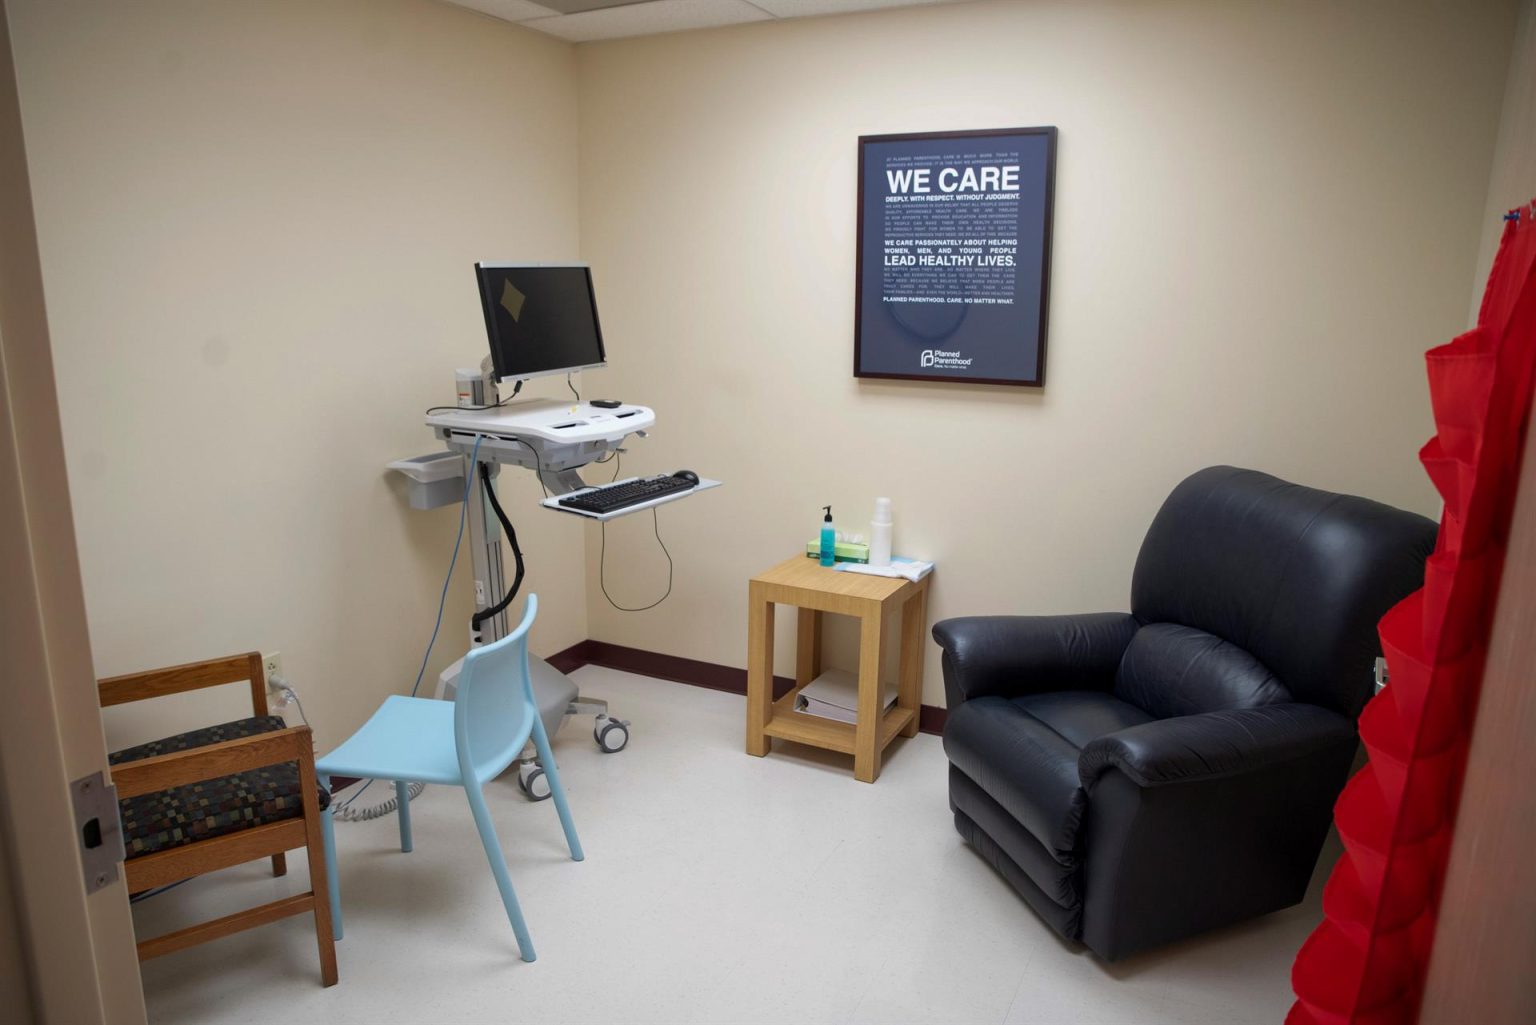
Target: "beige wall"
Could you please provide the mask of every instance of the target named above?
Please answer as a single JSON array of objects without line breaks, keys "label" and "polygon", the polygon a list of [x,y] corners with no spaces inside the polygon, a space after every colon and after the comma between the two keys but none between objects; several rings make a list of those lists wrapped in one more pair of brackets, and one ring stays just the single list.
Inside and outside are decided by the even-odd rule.
[{"label": "beige wall", "polygon": [[[1415,454],[1431,427],[1420,353],[1463,328],[1506,72],[1513,3],[991,3],[777,23],[580,47],[582,253],[595,266],[614,371],[602,390],[656,407],[659,429],[625,464],[628,471],[693,468],[727,485],[661,513],[678,574],[673,598],[651,613],[615,613],[595,585],[596,536],[589,537],[589,621],[594,638],[741,666],[744,662],[746,577],[804,546],[828,501],[844,527],[865,529],[876,494],[895,499],[897,552],[937,560],[931,616],[1125,608],[1134,556],[1156,506],[1181,476],[1208,463],[1230,462],[1432,513],[1438,508]],[[858,382],[851,378],[856,136],[860,134],[1041,124],[1060,127],[1047,384],[1043,390]],[[666,574],[644,516],[609,529],[609,590],[631,604],[659,592]],[[929,646],[924,700],[942,704],[937,651]]]},{"label": "beige wall", "polygon": [[1536,0],[1524,0],[1513,38],[1513,45],[1483,223],[1482,243],[1479,254],[1470,322],[1475,322],[1476,313],[1503,227],[1502,215],[1514,207],[1536,199]]},{"label": "beige wall", "polygon": [[[470,264],[481,258],[561,260],[577,257],[575,58],[570,45],[430,0],[245,3],[16,1],[12,18],[95,666],[104,675],[255,648],[279,650],[323,746],[353,730],[386,693],[409,688],[430,630],[458,511],[412,512],[383,469],[388,461],[439,447],[420,419],[426,406],[452,400],[454,367],[477,364],[486,347]],[[531,515],[537,486],[530,474],[513,474],[503,487],[530,553],[529,584],[544,600],[534,648],[552,652],[586,637],[580,530],[550,515]],[[165,699],[174,709],[114,710],[107,727],[113,745],[243,709],[238,685],[207,704],[192,696]],[[461,566],[429,677],[466,646],[469,585]]]},{"label": "beige wall", "polygon": [[[1481,229],[1515,7],[1369,3],[993,3],[788,22],[573,47],[429,0],[264,4],[19,2],[13,20],[94,653],[103,674],[254,647],[280,650],[325,744],[357,724],[383,693],[407,688],[431,622],[456,512],[410,512],[382,464],[436,447],[416,412],[448,394],[450,372],[484,350],[468,264],[480,256],[593,262],[613,364],[585,388],[655,405],[659,430],[632,446],[627,472],[692,468],[727,479],[727,487],[662,513],[678,572],[674,595],[652,613],[615,613],[597,585],[597,544],[566,520],[532,513],[532,475],[506,476],[544,610],[534,646],[547,654],[587,636],[737,665],[744,661],[744,578],[803,544],[828,500],[845,528],[864,529],[876,493],[896,499],[898,550],[938,559],[933,615],[1123,607],[1136,546],[1162,495],[1191,468],[1230,461],[1432,512],[1435,499],[1413,456],[1430,427],[1418,353],[1462,326]],[[1047,123],[1061,128],[1048,385],[1044,391],[856,382],[849,377],[855,142],[860,133]],[[610,527],[609,591],[630,605],[659,595],[667,569],[643,516]],[[241,708],[238,687],[215,699],[111,717],[114,745]],[[462,647],[468,584],[456,579],[433,673]],[[936,655],[930,652],[926,701],[941,702]],[[833,661],[849,658],[851,633],[832,635]]]}]

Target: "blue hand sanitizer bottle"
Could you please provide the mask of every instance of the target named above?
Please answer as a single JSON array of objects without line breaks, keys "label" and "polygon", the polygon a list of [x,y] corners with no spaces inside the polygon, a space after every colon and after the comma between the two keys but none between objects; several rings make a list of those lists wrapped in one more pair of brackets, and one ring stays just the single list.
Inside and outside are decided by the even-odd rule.
[{"label": "blue hand sanitizer bottle", "polygon": [[836,534],[829,505],[824,507],[825,514],[820,533],[820,565],[831,568],[835,563],[835,556]]}]

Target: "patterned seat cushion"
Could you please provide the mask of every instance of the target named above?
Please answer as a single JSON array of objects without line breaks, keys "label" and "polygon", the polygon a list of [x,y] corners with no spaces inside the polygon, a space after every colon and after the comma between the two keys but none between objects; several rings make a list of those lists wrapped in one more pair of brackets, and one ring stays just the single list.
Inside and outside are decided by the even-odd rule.
[{"label": "patterned seat cushion", "polygon": [[[268,823],[301,816],[302,810],[297,762],[272,765],[214,779],[197,782],[120,801],[120,812],[127,860]],[[287,728],[280,716],[246,718],[165,738],[112,753],[108,759],[113,765],[200,747]],[[331,797],[324,787],[318,789],[319,807],[327,808]]]}]

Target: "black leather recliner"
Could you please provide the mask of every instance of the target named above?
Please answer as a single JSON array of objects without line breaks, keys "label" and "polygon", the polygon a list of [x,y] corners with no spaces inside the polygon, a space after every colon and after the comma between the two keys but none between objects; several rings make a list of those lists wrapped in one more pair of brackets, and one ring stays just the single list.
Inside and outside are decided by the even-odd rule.
[{"label": "black leather recliner", "polygon": [[967,617],[937,623],[948,709],[943,741],[950,764],[950,802],[958,830],[1056,931],[1110,960],[1296,903],[1303,897],[1356,750],[1356,718],[1372,692],[1377,620],[1419,584],[1437,532],[1432,521],[1373,501],[1301,487],[1255,471],[1214,466],[1189,476],[1167,498],[1143,542],[1134,570],[1130,613]]}]

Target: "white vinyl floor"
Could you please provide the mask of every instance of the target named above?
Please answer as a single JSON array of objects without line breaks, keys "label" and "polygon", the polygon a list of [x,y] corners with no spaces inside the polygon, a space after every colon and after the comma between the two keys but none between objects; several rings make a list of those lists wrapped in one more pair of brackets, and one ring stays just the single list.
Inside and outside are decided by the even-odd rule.
[{"label": "white vinyl floor", "polygon": [[[151,961],[143,969],[150,1020],[158,1025],[227,1023],[710,1022],[1204,1023],[1279,1023],[1290,1003],[1289,970],[1296,950],[1319,916],[1320,872],[1307,902],[1297,908],[1109,966],[1061,942],[955,833],[947,805],[945,760],[937,737],[897,740],[876,785],[854,782],[849,758],[779,743],[765,760],[743,753],[744,698],[588,666],[574,674],[584,693],[609,699],[616,715],[633,721],[631,744],[618,755],[599,754],[586,721],[567,722],[554,745],[588,859],[569,861],[553,805],[524,801],[510,773],[487,790],[539,958],[521,963],[461,790],[431,787],[412,805],[416,850],[399,852],[395,818],[336,826],[346,935],[338,945],[340,984],[321,988],[311,918],[293,918]],[[139,935],[149,936],[308,888],[303,858],[291,853],[289,875],[275,880],[263,861],[197,879],[134,907]]]}]

